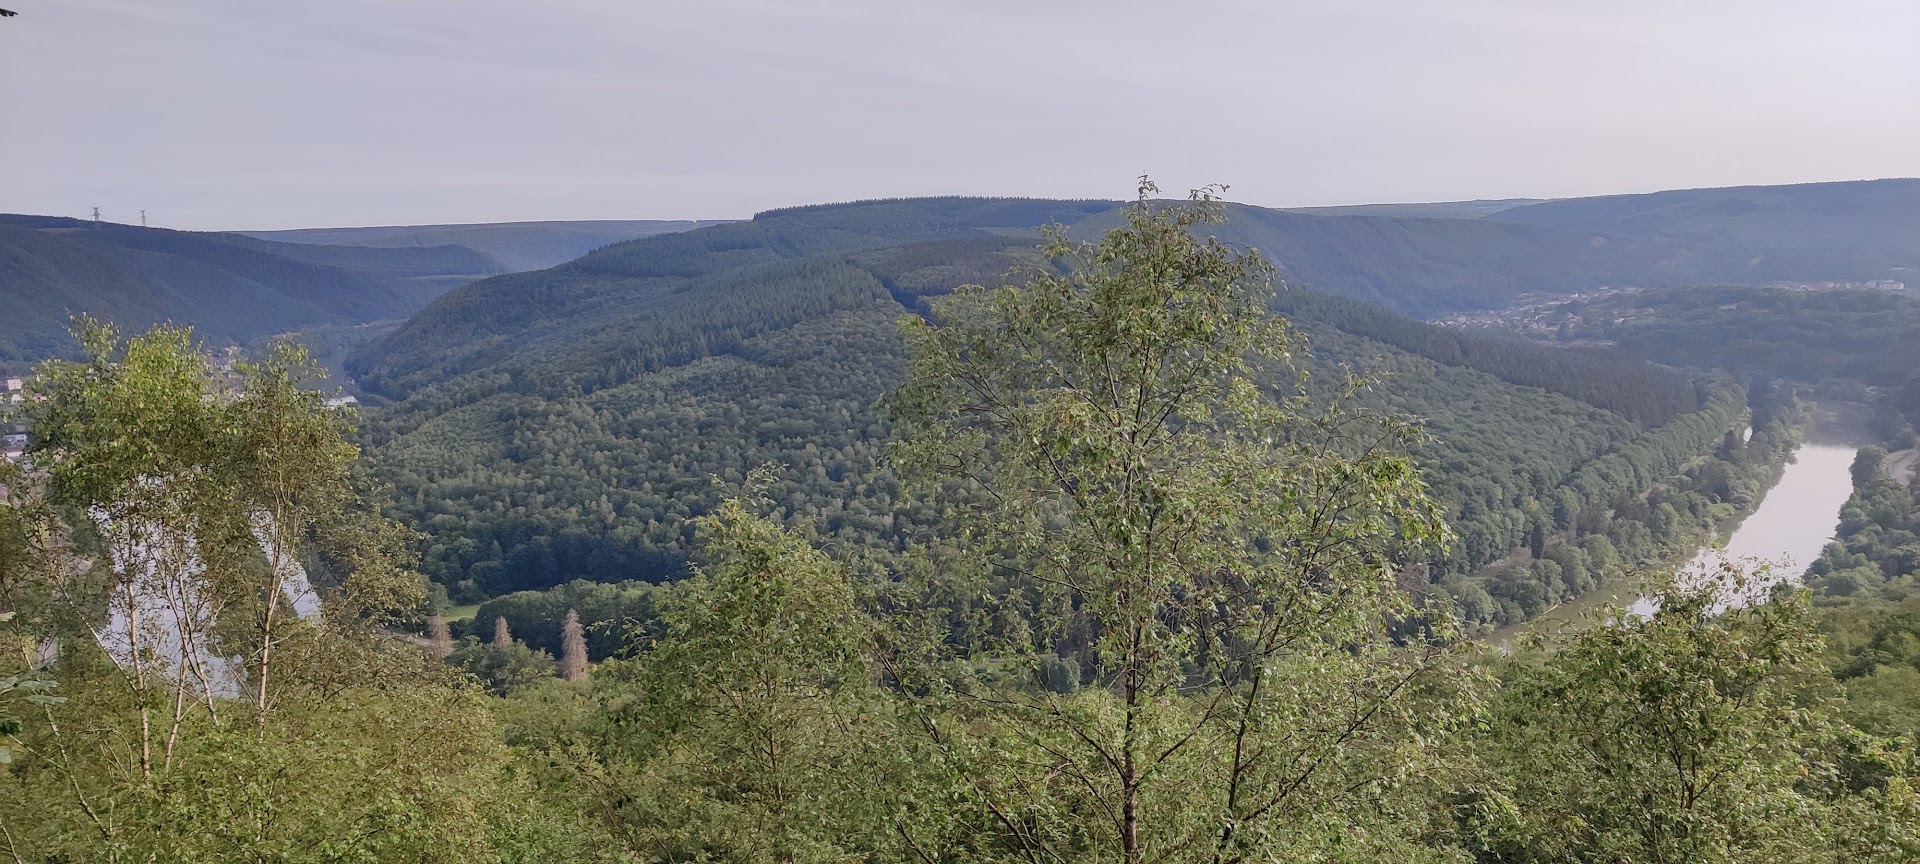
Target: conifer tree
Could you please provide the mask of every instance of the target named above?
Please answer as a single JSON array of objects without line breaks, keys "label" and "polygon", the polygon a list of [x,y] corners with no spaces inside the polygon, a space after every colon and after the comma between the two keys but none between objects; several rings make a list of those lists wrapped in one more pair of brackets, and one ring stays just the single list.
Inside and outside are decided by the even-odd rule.
[{"label": "conifer tree", "polygon": [[587,677],[589,660],[584,635],[584,630],[576,610],[569,609],[562,628],[562,655],[560,665],[561,676],[568,681],[581,681]]},{"label": "conifer tree", "polygon": [[453,652],[453,645],[447,621],[443,616],[435,614],[429,618],[427,640],[429,652],[437,659],[444,660]]}]

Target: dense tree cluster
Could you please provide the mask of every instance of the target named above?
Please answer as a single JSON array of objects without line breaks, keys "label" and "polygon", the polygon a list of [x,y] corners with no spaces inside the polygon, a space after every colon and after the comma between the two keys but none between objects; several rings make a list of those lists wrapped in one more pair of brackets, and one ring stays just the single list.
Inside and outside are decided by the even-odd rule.
[{"label": "dense tree cluster", "polygon": [[1823,695],[1833,681],[1821,673],[1821,637],[1804,595],[1728,609],[1724,599],[1743,590],[1744,575],[1730,569],[1697,585],[1669,584],[1650,618],[1631,615],[1605,620],[1556,644],[1538,643],[1496,669],[1502,679],[1475,751],[1474,779],[1452,798],[1466,845],[1480,861],[1520,862],[1905,860],[1920,850],[1920,800],[1910,783],[1914,739],[1871,732],[1843,721]]},{"label": "dense tree cluster", "polygon": [[1842,509],[1836,538],[1808,569],[1809,583],[1824,595],[1840,597],[1884,591],[1903,592],[1912,588],[1920,576],[1920,512],[1909,485],[1886,475],[1886,451],[1878,447],[1861,448],[1853,468],[1854,492]]},{"label": "dense tree cluster", "polygon": [[[1799,592],[1729,606],[1742,581],[1667,583],[1650,618],[1610,610],[1568,635],[1483,652],[1411,575],[1448,547],[1445,513],[1410,451],[1421,432],[1374,391],[1283,375],[1312,329],[1268,313],[1264,261],[1193,233],[1216,211],[1208,194],[1177,210],[1153,206],[1147,186],[1122,227],[1089,244],[1054,234],[1045,254],[1062,263],[1018,287],[964,290],[936,300],[892,342],[905,360],[884,403],[885,459],[929,527],[884,556],[798,509],[776,468],[747,468],[744,489],[674,521],[696,564],[671,585],[575,583],[493,599],[458,645],[435,617],[420,640],[395,632],[428,610],[398,535],[354,488],[343,418],[300,387],[294,357],[243,372],[245,388],[226,390],[177,331],[100,346],[93,364],[57,368],[36,403],[35,474],[7,465],[0,518],[1,637],[0,718],[14,733],[0,780],[0,840],[15,860],[783,862],[1037,862],[1470,861],[1899,862],[1920,854],[1915,770],[1913,610],[1881,601],[1822,619]],[[1543,510],[1523,550],[1536,574],[1608,559],[1617,525],[1683,527],[1694,500],[1730,507],[1755,473],[1791,442],[1792,396],[1761,394],[1755,437],[1738,435],[1747,400],[1713,385],[1694,411],[1647,430],[1616,414],[1592,457],[1569,460],[1563,525]],[[66,700],[21,709],[19,672],[48,634],[59,640],[32,693],[54,678]],[[1392,361],[1446,386],[1497,378],[1401,352]],[[1619,484],[1647,513],[1608,520],[1586,508]],[[130,618],[153,585],[176,630],[144,630]],[[297,568],[314,576],[317,611],[280,590]],[[592,620],[617,621],[630,637],[594,655]],[[1719,430],[1716,458],[1673,461],[1707,429]],[[1553,393],[1529,392],[1572,416],[1601,410]],[[124,625],[137,650],[118,653],[105,635]]]},{"label": "dense tree cluster", "polygon": [[1664,425],[1699,407],[1700,399],[1693,382],[1683,373],[1639,362],[1614,352],[1556,349],[1521,339],[1467,330],[1437,328],[1355,300],[1316,292],[1288,291],[1276,297],[1275,309],[1283,315],[1323,322],[1349,334],[1364,337],[1446,365],[1474,369],[1514,384],[1547,390],[1628,418],[1645,429]]},{"label": "dense tree cluster", "polygon": [[[1749,413],[1745,397],[1723,385],[1710,392],[1704,409],[1623,445],[1580,468],[1565,483],[1523,511],[1524,521],[1506,524],[1511,534],[1490,539],[1476,532],[1471,520],[1459,531],[1468,552],[1511,554],[1478,570],[1441,576],[1437,586],[1467,620],[1495,624],[1516,623],[1593,588],[1623,567],[1642,568],[1664,560],[1683,559],[1712,539],[1713,532],[1753,507],[1776,480],[1800,440],[1798,428],[1807,418],[1790,391],[1769,394]],[[1744,425],[1750,413],[1772,417],[1768,423],[1744,436]]]},{"label": "dense tree cluster", "polygon": [[1824,386],[1842,396],[1876,403],[1876,432],[1911,447],[1914,425],[1920,425],[1920,299],[1909,292],[1854,289],[1805,290],[1780,287],[1707,286],[1626,292],[1562,304],[1546,312],[1545,322],[1556,324],[1558,338],[1579,342],[1602,340],[1616,343],[1621,350],[1663,363],[1698,369],[1725,369],[1751,381],[1790,380]]},{"label": "dense tree cluster", "polygon": [[[1910,772],[1914,742],[1850,726],[1820,699],[1819,641],[1803,597],[1725,611],[1723,585],[1669,585],[1653,618],[1608,617],[1563,641],[1530,643],[1506,658],[1447,658],[1444,624],[1402,642],[1378,630],[1394,600],[1397,553],[1419,545],[1424,505],[1399,456],[1333,446],[1360,416],[1293,416],[1294,434],[1237,436],[1229,430],[1268,418],[1236,339],[1280,347],[1284,330],[1183,327],[1182,316],[1208,313],[1152,289],[1207,291],[1212,281],[1134,282],[1095,270],[1084,281],[1041,283],[1021,293],[967,293],[943,303],[940,322],[915,332],[914,371],[892,407],[908,431],[900,454],[913,477],[952,492],[961,477],[999,491],[979,507],[954,509],[954,539],[926,550],[925,570],[870,583],[760,513],[775,503],[749,495],[703,520],[710,564],[675,589],[648,644],[595,676],[586,707],[538,686],[516,696],[515,740],[556,767],[545,782],[573,805],[596,810],[611,840],[640,859],[667,860],[1145,861],[1149,860],[1732,861],[1904,860],[1920,849]],[[1130,425],[1124,418],[1185,416],[1195,423]],[[1185,400],[1169,414],[1133,410],[1161,399]],[[1189,363],[1206,369],[1213,386],[1190,389]],[[1235,263],[1201,254],[1185,259],[1198,269]],[[1373,521],[1367,506],[1394,507],[1398,518]],[[1245,529],[1272,543],[1222,542]],[[1224,356],[1194,347],[1216,333]],[[1322,583],[1300,574],[1340,569]]]},{"label": "dense tree cluster", "polygon": [[[718,503],[713,476],[738,483],[753,466],[773,462],[787,469],[770,493],[791,525],[805,520],[836,541],[893,553],[936,520],[905,502],[880,452],[889,429],[870,407],[897,382],[905,351],[891,321],[903,311],[969,282],[993,282],[1009,269],[1038,263],[1025,239],[976,235],[918,241],[834,257],[736,267],[725,256],[775,259],[765,248],[783,235],[750,225],[732,227],[753,242],[700,231],[621,247],[623,272],[679,272],[686,280],[634,276],[581,295],[531,291],[525,309],[473,304],[475,315],[554,315],[571,340],[517,347],[492,339],[461,349],[507,359],[463,375],[459,351],[415,373],[428,383],[395,405],[370,411],[366,437],[377,468],[415,524],[435,539],[423,552],[425,571],[462,601],[583,580],[665,582],[684,574],[693,541],[686,521]],[[1363,405],[1423,419],[1431,436],[1417,451],[1462,540],[1439,559],[1435,575],[1475,572],[1529,545],[1541,522],[1559,512],[1558,531],[1570,527],[1561,489],[1597,458],[1580,498],[1590,508],[1648,490],[1738,426],[1732,396],[1703,405],[1701,386],[1676,373],[1598,352],[1568,353],[1500,337],[1450,332],[1346,301],[1291,289],[1278,302],[1301,326],[1322,381],[1343,364],[1378,380],[1358,397]],[[617,299],[621,313],[587,319],[551,309],[576,303],[611,309]],[[393,338],[411,343],[432,334],[418,322]],[[439,312],[453,322],[463,297],[456,293]],[[558,280],[563,270],[512,279]],[[614,270],[612,263],[591,259],[577,266]]]},{"label": "dense tree cluster", "polygon": [[517,785],[480,697],[416,647],[388,634],[424,601],[421,578],[407,566],[407,536],[359,495],[350,473],[356,453],[340,414],[325,407],[296,351],[242,369],[239,390],[226,388],[184,331],[165,328],[125,341],[97,327],[77,333],[89,360],[46,367],[30,406],[36,438],[26,467],[0,462],[0,606],[6,611],[4,691],[55,680],[60,700],[9,723],[11,765],[0,769],[0,839],[9,858],[23,861],[494,860],[501,854],[566,855],[519,813],[529,789]]},{"label": "dense tree cluster", "polygon": [[558,657],[564,653],[566,622],[571,614],[582,627],[589,660],[613,658],[627,646],[629,632],[640,632],[656,618],[656,605],[663,589],[646,582],[599,583],[577,580],[543,591],[520,591],[491,599],[480,605],[472,618],[463,623],[462,635],[485,637],[495,621],[504,620],[523,644]]}]

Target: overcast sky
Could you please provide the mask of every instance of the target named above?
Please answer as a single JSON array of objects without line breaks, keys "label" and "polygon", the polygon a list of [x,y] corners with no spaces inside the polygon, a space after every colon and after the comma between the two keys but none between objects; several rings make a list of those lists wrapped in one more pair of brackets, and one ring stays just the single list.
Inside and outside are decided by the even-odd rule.
[{"label": "overcast sky", "polygon": [[1233,199],[1274,206],[1495,197],[1554,197],[1683,187],[1920,175],[1920,3],[1913,0],[1320,0],[674,0],[0,0],[21,15],[0,21],[0,211],[84,215],[97,204],[108,219],[194,229],[604,218],[725,218],[790,204],[931,193],[1123,198],[1141,171],[1173,189],[1224,181]]}]

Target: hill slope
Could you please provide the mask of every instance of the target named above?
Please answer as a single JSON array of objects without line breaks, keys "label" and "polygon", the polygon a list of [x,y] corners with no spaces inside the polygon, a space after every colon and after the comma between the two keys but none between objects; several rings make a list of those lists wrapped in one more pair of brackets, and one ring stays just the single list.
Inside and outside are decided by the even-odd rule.
[{"label": "hill slope", "polygon": [[[366,412],[368,456],[408,516],[435,537],[423,564],[436,581],[469,598],[575,579],[670,579],[682,572],[692,543],[685,517],[707,509],[719,493],[711,478],[736,479],[768,461],[786,466],[786,482],[772,493],[787,518],[810,520],[840,542],[894,550],[935,520],[903,506],[884,457],[887,428],[871,406],[897,383],[903,358],[896,320],[927,297],[1036,263],[1033,230],[1049,220],[1092,231],[1113,203],[945,199],[784,211],[746,223],[623,244],[549,271],[499,277],[455,291],[354,362],[365,388],[400,400]],[[1709,428],[1716,443],[1732,421],[1724,398],[1708,411],[1694,382],[1669,370],[1602,354],[1572,353],[1507,338],[1447,331],[1348,299],[1290,291],[1278,302],[1312,339],[1323,381],[1341,364],[1390,376],[1366,398],[1373,407],[1428,417],[1437,438],[1421,453],[1463,539],[1445,567],[1456,575],[1504,557],[1569,505],[1565,483],[1609,454],[1662,436],[1669,427]],[[1660,464],[1679,464],[1699,451],[1690,440],[1656,446],[1685,452]]]},{"label": "hill slope", "polygon": [[1920,182],[1918,178],[1683,190],[1550,201],[1503,210],[1485,217],[1494,221],[1521,223],[1581,232],[1656,235],[1749,254],[1756,278],[1787,281],[1895,279],[1920,283]]},{"label": "hill slope", "polygon": [[73,314],[86,313],[130,329],[165,321],[194,324],[209,341],[242,343],[267,335],[315,325],[346,324],[408,316],[454,285],[506,271],[494,258],[461,246],[390,249],[306,246],[271,242],[238,235],[153,229],[52,217],[0,215],[0,363],[13,369],[73,349],[65,331]]},{"label": "hill slope", "polygon": [[[1032,246],[1040,226],[1055,221],[1089,237],[1118,222],[1117,203],[940,197],[805,207],[759,213],[753,220],[615,244],[552,269],[487,280],[450,293],[390,338],[354,360],[364,385],[397,397],[425,384],[503,363],[517,376],[547,379],[545,357],[564,353],[600,371],[571,383],[590,388],[618,378],[627,364],[589,359],[602,350],[621,357],[619,321],[641,324],[659,303],[692,302],[716,280],[756,279],[750,268],[942,239]],[[1421,316],[1506,305],[1521,294],[1562,293],[1610,285],[1669,285],[1702,282],[1751,282],[1782,277],[1781,270],[1743,246],[1651,231],[1571,228],[1513,220],[1303,214],[1236,205],[1217,234],[1229,241],[1262,248],[1291,282]],[[1835,252],[1795,256],[1796,267],[1831,260],[1832,279],[1886,268]]]},{"label": "hill slope", "polygon": [[618,242],[719,224],[727,220],[581,220],[437,225],[299,229],[237,232],[256,238],[295,244],[336,245],[396,248],[445,245],[460,245],[493,256],[512,272],[543,269],[569,261],[594,250]]},{"label": "hill slope", "polygon": [[[566,390],[609,386],[664,362],[723,349],[713,338],[736,342],[776,322],[892,292],[875,274],[852,274],[838,259],[858,251],[947,240],[990,255],[999,248],[1031,248],[1040,226],[1053,222],[1070,224],[1115,207],[1114,203],[952,198],[886,202],[773,211],[752,220],[617,244],[550,270],[501,276],[455,290],[349,363],[364,388],[393,398],[482,369],[490,388],[509,375],[515,387]],[[685,329],[671,313],[683,309],[700,320],[699,330]],[[991,279],[1006,269],[996,262],[968,278]],[[733,290],[749,292],[748,299],[729,296]]]}]

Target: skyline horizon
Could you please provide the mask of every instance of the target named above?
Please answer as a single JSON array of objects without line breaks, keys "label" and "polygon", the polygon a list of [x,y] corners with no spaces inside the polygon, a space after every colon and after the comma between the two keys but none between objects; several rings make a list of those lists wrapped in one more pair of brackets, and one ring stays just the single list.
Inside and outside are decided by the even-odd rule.
[{"label": "skyline horizon", "polygon": [[[148,225],[140,224],[138,215],[128,222],[111,216],[109,208],[102,207],[100,222],[113,225],[211,233],[259,233],[331,229],[363,229],[563,223],[624,222],[725,222],[748,221],[762,213],[798,207],[846,205],[880,201],[945,198],[1117,201],[1131,200],[1116,196],[1067,196],[961,193],[932,193],[928,194],[889,195],[790,203],[760,208],[744,215],[683,217],[669,216],[600,216],[576,218],[514,218],[429,222],[302,223],[271,227],[184,227],[162,224],[148,211]],[[1769,188],[1882,182],[1904,180],[1920,181],[1920,173],[1909,175],[1808,180],[1771,183],[1741,183],[1666,187],[1657,189],[1560,196],[1495,195],[1441,200],[1394,200],[1298,204],[1272,204],[1234,198],[1229,194],[1221,199],[1227,203],[1285,211],[1349,208],[1458,204],[1510,201],[1538,202],[1583,199],[1625,197],[1672,192],[1751,188]],[[90,212],[81,214],[0,210],[0,215],[35,216],[93,221]],[[1178,196],[1164,194],[1170,190],[1163,186],[1161,200],[1177,200]],[[1398,218],[1467,218],[1403,216]]]},{"label": "skyline horizon", "polygon": [[853,0],[800,4],[763,0],[658,5],[620,0],[433,0],[266,4],[242,0],[11,0],[20,15],[0,25],[0,163],[13,169],[0,189],[0,210],[87,216],[95,205],[126,220],[196,230],[625,219],[715,219],[822,201],[998,192],[1045,198],[1129,198],[1142,170],[1172,191],[1225,181],[1239,201],[1280,208],[1518,198],[1554,198],[1920,175],[1920,59],[1906,35],[1920,31],[1920,5],[1902,0],[1834,0],[1815,9],[1789,0],[1628,0],[1596,7],[1510,0],[1289,2],[1208,0],[1174,6],[1149,0],[986,1],[948,6]]}]

